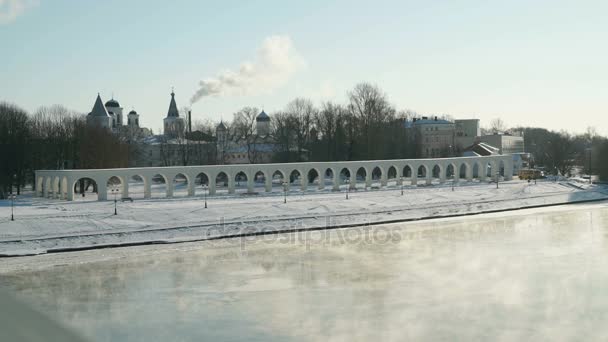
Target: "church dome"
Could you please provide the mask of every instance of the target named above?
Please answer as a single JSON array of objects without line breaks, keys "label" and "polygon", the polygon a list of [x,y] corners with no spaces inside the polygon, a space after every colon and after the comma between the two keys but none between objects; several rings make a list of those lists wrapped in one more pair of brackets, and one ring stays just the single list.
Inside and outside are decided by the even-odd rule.
[{"label": "church dome", "polygon": [[132,110],[128,113],[131,114],[137,115],[137,112],[134,110]]},{"label": "church dome", "polygon": [[118,108],[120,107],[120,105],[116,100],[112,99],[105,103],[105,107]]},{"label": "church dome", "polygon": [[224,121],[221,121],[216,128],[216,130],[223,130],[225,131],[227,129],[224,123],[222,122]]},{"label": "church dome", "polygon": [[262,110],[262,112],[256,117],[256,121],[259,122],[261,122],[270,121],[270,117]]}]

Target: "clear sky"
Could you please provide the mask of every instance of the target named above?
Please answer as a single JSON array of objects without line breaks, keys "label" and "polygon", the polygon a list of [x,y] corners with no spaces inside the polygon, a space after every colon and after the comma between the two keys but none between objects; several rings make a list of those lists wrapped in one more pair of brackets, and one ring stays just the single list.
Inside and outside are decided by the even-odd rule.
[{"label": "clear sky", "polygon": [[288,70],[259,67],[266,74],[279,73],[276,79],[248,79],[246,90],[223,92],[201,99],[192,106],[194,120],[228,118],[243,105],[263,107],[270,112],[281,108],[296,96],[308,97],[318,103],[323,100],[346,101],[346,91],[362,80],[379,85],[399,109],[411,109],[423,114],[446,113],[458,118],[479,118],[486,126],[492,118],[501,117],[509,125],[530,125],[581,132],[591,125],[605,135],[608,131],[608,1],[513,0],[509,1],[470,0],[466,1],[364,1],[350,0],[266,1],[46,0],[0,0],[0,100],[13,102],[31,111],[41,105],[61,104],[84,113],[90,112],[98,91],[104,101],[113,95],[127,111],[136,108],[142,124],[158,132],[168,108],[169,94],[174,85],[179,108],[187,106],[201,80],[232,74],[245,62],[255,64],[268,37],[278,36],[290,41]]}]

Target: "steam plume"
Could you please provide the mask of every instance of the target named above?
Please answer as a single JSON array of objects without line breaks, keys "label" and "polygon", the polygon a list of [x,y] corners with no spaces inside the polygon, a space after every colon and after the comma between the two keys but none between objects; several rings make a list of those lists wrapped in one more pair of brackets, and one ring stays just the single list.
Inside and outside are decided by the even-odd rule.
[{"label": "steam plume", "polygon": [[235,70],[225,70],[219,73],[215,77],[204,79],[199,82],[199,88],[191,98],[190,103],[193,104],[203,98],[210,96],[217,96],[232,93],[254,93],[271,90],[285,84],[292,75],[305,64],[302,58],[295,49],[289,36],[277,36],[279,35],[266,38],[261,46],[258,50],[254,60],[244,62]]}]

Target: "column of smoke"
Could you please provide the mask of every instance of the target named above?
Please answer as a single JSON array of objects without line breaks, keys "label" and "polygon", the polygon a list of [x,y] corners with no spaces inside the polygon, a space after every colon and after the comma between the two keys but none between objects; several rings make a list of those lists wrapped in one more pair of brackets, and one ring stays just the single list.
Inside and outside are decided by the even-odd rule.
[{"label": "column of smoke", "polygon": [[199,82],[199,87],[190,100],[191,105],[208,96],[217,96],[229,94],[244,95],[270,91],[286,83],[291,76],[305,63],[293,46],[291,39],[287,36],[272,36],[265,39],[253,60],[244,62],[234,70],[225,70],[220,72],[214,77],[204,79]]}]

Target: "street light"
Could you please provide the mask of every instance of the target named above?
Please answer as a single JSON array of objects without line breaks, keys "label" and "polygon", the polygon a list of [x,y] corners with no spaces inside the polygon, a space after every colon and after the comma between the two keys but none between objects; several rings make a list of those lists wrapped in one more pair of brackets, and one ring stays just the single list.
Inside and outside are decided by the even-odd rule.
[{"label": "street light", "polygon": [[592,148],[590,147],[586,149],[589,153],[589,184],[592,184]]},{"label": "street light", "polygon": [[111,190],[112,195],[113,193],[114,198],[114,202],[115,206],[114,215],[117,215],[117,197],[116,197],[119,191],[120,191],[118,187],[114,186]]},{"label": "street light", "polygon": [[345,178],[345,183],[347,186],[346,196],[346,200],[350,199],[349,198],[350,186],[350,180],[348,177],[346,180]]},{"label": "street light", "polygon": [[498,190],[499,186],[499,179],[500,173],[497,169],[496,174],[496,187]]},{"label": "street light", "polygon": [[11,221],[14,221],[14,202],[16,198],[16,196],[15,194],[11,194],[10,196],[11,204]]},{"label": "street light", "polygon": [[404,192],[403,185],[404,177],[400,177],[401,191],[401,196],[405,195],[404,194]]},{"label": "street light", "polygon": [[207,187],[209,186],[205,184],[201,187],[203,187],[204,193],[204,208],[207,208],[207,192],[209,187]]},{"label": "street light", "polygon": [[284,195],[284,204],[286,204],[287,191],[289,183],[285,181],[282,183]]}]

